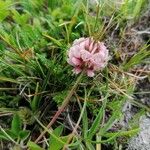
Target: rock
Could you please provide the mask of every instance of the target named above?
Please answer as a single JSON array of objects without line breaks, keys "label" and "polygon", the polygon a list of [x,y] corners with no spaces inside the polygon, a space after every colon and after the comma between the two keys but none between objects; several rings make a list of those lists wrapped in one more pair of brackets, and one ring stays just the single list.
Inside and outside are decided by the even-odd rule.
[{"label": "rock", "polygon": [[129,141],[128,148],[125,150],[150,150],[150,118],[145,116],[142,116],[140,120],[140,129],[141,129],[138,135],[130,139],[132,140]]}]

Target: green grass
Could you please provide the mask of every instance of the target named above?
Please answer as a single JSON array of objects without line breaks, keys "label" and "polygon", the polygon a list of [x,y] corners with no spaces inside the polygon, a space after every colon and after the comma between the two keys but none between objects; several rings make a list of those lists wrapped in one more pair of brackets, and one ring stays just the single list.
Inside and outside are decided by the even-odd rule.
[{"label": "green grass", "polygon": [[[27,148],[33,150],[40,150],[44,149],[53,150],[58,150],[67,148],[81,150],[100,150],[104,147],[109,149],[109,145],[113,149],[119,149],[120,146],[125,147],[129,138],[138,133],[139,129],[137,121],[135,125],[132,121],[139,119],[142,114],[150,109],[143,104],[137,103],[133,96],[136,88],[136,84],[141,76],[132,72],[132,68],[145,62],[143,61],[150,56],[148,41],[144,43],[129,58],[128,54],[123,60],[122,57],[124,46],[123,42],[127,45],[124,35],[128,27],[138,23],[138,20],[146,9],[147,1],[141,0],[125,0],[122,2],[109,0],[103,1],[98,1],[98,5],[92,5],[86,0],[48,0],[50,1],[42,0],[0,0],[0,125],[0,138],[1,144],[0,149],[5,149],[5,143],[11,143],[12,149],[22,149]],[[67,51],[76,38],[92,36],[97,40],[106,41],[111,57],[108,66],[102,71],[97,73],[93,79],[85,76],[73,75],[71,67],[66,63]],[[123,118],[122,107],[128,101],[140,108],[131,121],[131,128],[127,129],[125,127],[113,129],[117,122]],[[112,32],[115,32],[116,25],[119,33],[115,33],[118,38],[112,37]],[[118,46],[114,41],[119,39]],[[42,134],[40,141],[36,139]],[[56,112],[60,115],[53,117]],[[121,143],[119,139],[124,139]]]}]

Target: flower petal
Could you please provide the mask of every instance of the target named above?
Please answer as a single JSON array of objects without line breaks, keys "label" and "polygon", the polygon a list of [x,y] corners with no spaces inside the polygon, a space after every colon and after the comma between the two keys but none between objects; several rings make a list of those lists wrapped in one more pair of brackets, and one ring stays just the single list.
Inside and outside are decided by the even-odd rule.
[{"label": "flower petal", "polygon": [[91,53],[93,54],[97,51],[98,47],[97,43],[95,43],[92,49]]},{"label": "flower petal", "polygon": [[93,77],[95,75],[93,70],[89,69],[87,70],[87,74],[89,77]]},{"label": "flower petal", "polygon": [[90,43],[90,38],[86,38],[85,43],[85,49],[88,50]]},{"label": "flower petal", "polygon": [[71,47],[69,51],[69,57],[73,57],[80,58],[80,48],[77,44],[76,46]]},{"label": "flower petal", "polygon": [[72,63],[76,66],[78,66],[82,64],[80,59],[76,58],[77,57],[72,57],[71,62],[72,60]]},{"label": "flower petal", "polygon": [[86,50],[81,50],[80,54],[81,52],[81,58],[84,60],[82,61],[86,61],[90,60],[91,56],[92,56],[91,53]]},{"label": "flower petal", "polygon": [[79,67],[75,67],[73,70],[73,72],[76,74],[78,74],[83,70]]},{"label": "flower petal", "polygon": [[89,51],[90,53],[93,49],[94,42],[91,38],[91,42],[89,47]]},{"label": "flower petal", "polygon": [[76,39],[73,43],[73,47],[75,45],[77,45],[84,41],[85,40],[84,36],[83,38]]},{"label": "flower petal", "polygon": [[67,61],[70,65],[74,66],[74,65],[70,58],[68,58]]},{"label": "flower petal", "polygon": [[97,54],[93,54],[91,60],[92,63],[96,64],[100,64],[102,61],[101,53],[95,53]]}]

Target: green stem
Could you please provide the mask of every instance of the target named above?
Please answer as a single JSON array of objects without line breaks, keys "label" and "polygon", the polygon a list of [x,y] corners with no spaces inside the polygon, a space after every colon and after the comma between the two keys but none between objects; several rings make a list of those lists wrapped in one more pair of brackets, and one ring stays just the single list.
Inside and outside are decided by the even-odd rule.
[{"label": "green stem", "polygon": [[85,99],[84,104],[82,109],[78,120],[72,132],[68,138],[68,139],[62,150],[66,150],[68,145],[72,139],[75,135],[76,130],[77,132],[77,128],[78,128],[80,123],[85,111],[87,103],[87,97],[85,93]]},{"label": "green stem", "polygon": [[[72,96],[75,90],[80,82],[81,79],[83,75],[83,71],[77,79],[75,83],[67,96],[63,102],[61,106],[55,114],[51,121],[49,123],[46,128],[49,129],[55,122],[59,116],[64,110],[68,103],[69,103],[70,99]],[[35,141],[35,143],[36,143],[45,135],[46,131],[47,130],[44,130]]]}]

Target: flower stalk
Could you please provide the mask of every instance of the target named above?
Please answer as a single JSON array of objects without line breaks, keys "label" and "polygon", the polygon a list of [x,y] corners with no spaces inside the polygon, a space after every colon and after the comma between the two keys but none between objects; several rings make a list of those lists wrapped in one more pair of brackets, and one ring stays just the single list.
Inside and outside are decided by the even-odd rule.
[{"label": "flower stalk", "polygon": [[[83,71],[77,79],[75,83],[71,89],[69,93],[65,99],[62,104],[59,108],[58,110],[55,114],[51,121],[49,123],[46,128],[49,129],[55,122],[59,116],[65,109],[69,102],[74,92],[78,86],[78,85],[80,82],[82,78],[83,74]],[[48,131],[44,130],[35,141],[35,143],[38,143],[46,133]]]}]

